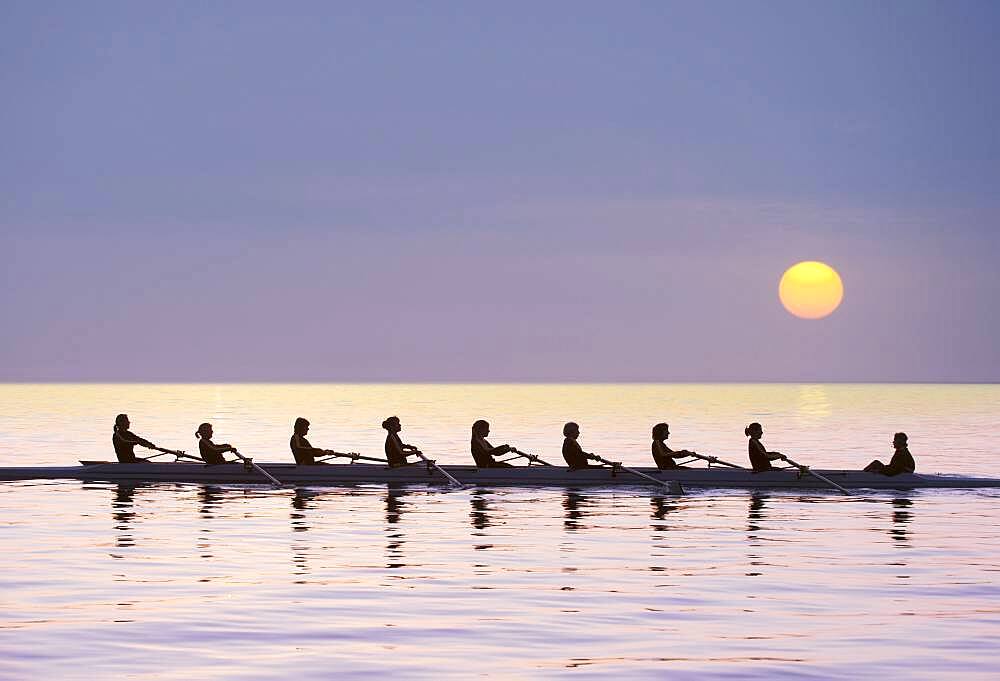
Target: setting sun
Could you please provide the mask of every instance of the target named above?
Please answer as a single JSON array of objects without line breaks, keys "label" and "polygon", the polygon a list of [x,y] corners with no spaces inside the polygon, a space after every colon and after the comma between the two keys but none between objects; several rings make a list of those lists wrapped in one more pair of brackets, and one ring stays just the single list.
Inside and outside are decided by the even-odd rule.
[{"label": "setting sun", "polygon": [[827,316],[837,309],[843,299],[843,285],[839,274],[827,264],[815,261],[805,261],[795,264],[784,272],[779,285],[779,297],[783,305],[791,314],[804,319],[819,319]]}]

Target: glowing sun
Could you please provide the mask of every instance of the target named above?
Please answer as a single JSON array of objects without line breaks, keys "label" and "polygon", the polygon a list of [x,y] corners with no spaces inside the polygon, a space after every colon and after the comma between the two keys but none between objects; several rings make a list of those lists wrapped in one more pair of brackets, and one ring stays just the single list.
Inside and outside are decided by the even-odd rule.
[{"label": "glowing sun", "polygon": [[802,261],[787,269],[780,280],[779,289],[779,297],[783,305],[791,314],[804,319],[819,319],[827,316],[837,309],[843,298],[843,283],[838,273],[827,264],[816,261]]}]

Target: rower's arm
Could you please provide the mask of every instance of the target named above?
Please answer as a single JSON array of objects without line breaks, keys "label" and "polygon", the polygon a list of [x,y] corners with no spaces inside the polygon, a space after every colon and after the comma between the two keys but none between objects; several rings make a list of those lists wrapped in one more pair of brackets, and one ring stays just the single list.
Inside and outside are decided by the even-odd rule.
[{"label": "rower's arm", "polygon": [[227,443],[221,444],[207,443],[216,453],[235,452],[237,448]]},{"label": "rower's arm", "polygon": [[131,438],[121,433],[117,433],[117,436],[124,442],[131,445],[138,445],[149,448],[155,448],[154,444],[147,440],[134,434],[133,433]]}]

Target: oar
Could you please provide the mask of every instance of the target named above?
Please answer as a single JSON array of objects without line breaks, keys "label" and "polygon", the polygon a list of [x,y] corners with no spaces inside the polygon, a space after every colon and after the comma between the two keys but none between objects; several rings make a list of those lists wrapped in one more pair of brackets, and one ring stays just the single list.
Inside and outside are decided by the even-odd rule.
[{"label": "oar", "polygon": [[246,464],[252,467],[271,481],[276,486],[283,486],[283,483],[257,464],[253,462],[253,460],[244,456],[234,449],[230,451]]},{"label": "oar", "polygon": [[153,458],[162,454],[169,454],[174,456],[178,459],[186,459],[203,462],[199,457],[188,455],[183,451],[179,450],[171,450],[159,447],[150,448],[162,453],[147,458]]},{"label": "oar", "polygon": [[441,473],[450,480],[452,484],[458,487],[462,487],[464,485],[457,479],[434,461],[429,459],[419,450],[412,450],[413,455],[414,454],[424,461],[429,465]]},{"label": "oar", "polygon": [[816,478],[838,490],[847,496],[853,494],[848,490],[824,476],[811,470],[809,467],[799,464],[785,456],[784,460],[792,466],[798,468],[801,473],[811,475]]},{"label": "oar", "polygon": [[529,465],[532,462],[547,466],[553,466],[536,455],[523,452],[520,451],[515,448],[511,447],[509,451],[517,457],[521,457],[525,458],[529,461]]},{"label": "oar", "polygon": [[317,462],[326,461],[336,457],[346,458],[350,458],[352,461],[357,460],[369,461],[383,464],[388,463],[386,459],[380,459],[373,457],[364,456],[357,453],[342,453],[331,450],[327,450],[327,456],[316,460]]},{"label": "oar", "polygon": [[[623,465],[619,462],[613,462],[595,454],[590,454],[589,457],[595,460],[615,468],[619,468],[639,477],[646,479],[656,484],[663,486],[670,492],[675,492],[675,487],[671,485],[671,481],[663,481],[641,472]],[[683,494],[683,490],[678,482],[674,481],[677,491]]]},{"label": "oar", "polygon": [[710,463],[715,463],[732,468],[745,469],[745,467],[719,459],[716,457],[708,455],[703,455],[688,451],[686,455],[699,459],[704,460]]}]

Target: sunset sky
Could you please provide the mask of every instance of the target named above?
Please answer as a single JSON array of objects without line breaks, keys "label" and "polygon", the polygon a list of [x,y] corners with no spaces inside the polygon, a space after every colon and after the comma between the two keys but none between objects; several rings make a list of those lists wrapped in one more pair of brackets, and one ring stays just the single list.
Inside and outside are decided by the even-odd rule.
[{"label": "sunset sky", "polygon": [[[3,2],[0,14],[0,381],[87,380],[999,381],[1000,366],[1000,3],[908,2],[752,2],[264,3]],[[778,282],[785,269],[802,259],[828,262],[843,277],[844,303],[825,320],[798,320],[778,302]]]}]

